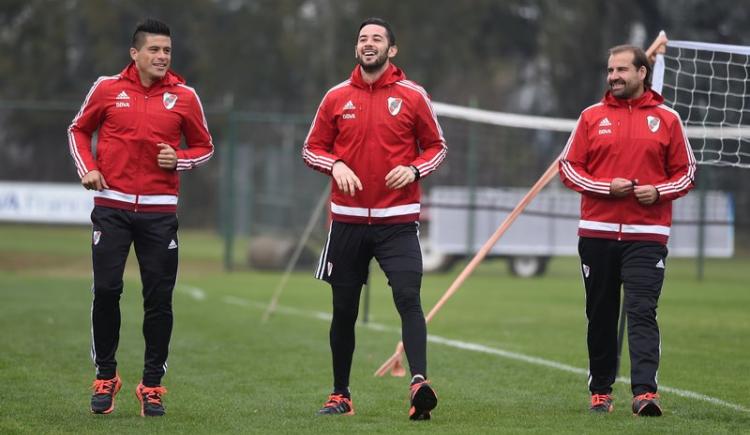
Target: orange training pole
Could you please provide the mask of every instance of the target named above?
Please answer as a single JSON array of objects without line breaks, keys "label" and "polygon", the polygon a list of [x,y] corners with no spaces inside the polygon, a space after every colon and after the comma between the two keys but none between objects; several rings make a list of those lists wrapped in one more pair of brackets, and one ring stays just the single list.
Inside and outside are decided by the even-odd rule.
[{"label": "orange training pole", "polygon": [[[427,324],[446,302],[460,287],[489,252],[495,244],[538,193],[557,175],[559,158],[556,158],[540,178],[520,201],[489,239],[483,245],[431,310],[426,317]],[[375,372],[375,376],[383,376],[390,369],[393,376],[404,376],[405,370],[401,362],[401,355],[403,351],[403,343],[399,342],[393,355]]]}]

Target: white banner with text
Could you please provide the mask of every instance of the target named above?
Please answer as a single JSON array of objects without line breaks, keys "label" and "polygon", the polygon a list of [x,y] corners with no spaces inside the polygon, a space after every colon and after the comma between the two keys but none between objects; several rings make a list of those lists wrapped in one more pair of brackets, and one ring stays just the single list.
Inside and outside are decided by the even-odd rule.
[{"label": "white banner with text", "polygon": [[84,224],[90,224],[90,214],[93,208],[93,192],[85,190],[80,184],[71,183],[21,182],[12,182],[0,181],[0,221],[39,223]]}]

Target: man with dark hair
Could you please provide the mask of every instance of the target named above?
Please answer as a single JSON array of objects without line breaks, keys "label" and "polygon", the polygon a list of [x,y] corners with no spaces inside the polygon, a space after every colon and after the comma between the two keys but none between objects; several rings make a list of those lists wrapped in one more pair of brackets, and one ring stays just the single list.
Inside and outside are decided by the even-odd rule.
[{"label": "man with dark hair", "polygon": [[418,223],[420,208],[420,189],[417,180],[433,172],[445,158],[447,148],[428,95],[422,87],[406,79],[405,73],[390,62],[397,54],[395,37],[389,24],[379,18],[370,18],[361,23],[355,47],[356,66],[349,79],[328,91],[321,102],[303,148],[303,158],[307,166],[333,177],[331,206],[332,227],[315,276],[326,281],[332,286],[333,314],[330,332],[334,382],[333,391],[318,414],[353,414],[349,380],[355,341],[355,328],[362,286],[367,280],[369,262],[374,256],[386,274],[402,324],[402,337],[411,373],[411,405],[408,416],[413,420],[429,419],[438,400],[426,377],[426,327],[420,299],[422,260],[418,237]]},{"label": "man with dark hair", "polygon": [[645,70],[645,75],[643,79],[643,86],[645,90],[651,88],[652,72],[652,66],[644,50],[639,47],[625,44],[626,45],[620,45],[610,48],[608,52],[610,56],[631,53],[633,58],[632,63],[636,70],[640,72],[642,68]]},{"label": "man with dark hair", "polygon": [[660,416],[662,411],[657,392],[657,372],[660,356],[660,337],[655,312],[663,283],[672,215],[672,201],[686,194],[694,185],[695,159],[677,113],[663,104],[663,97],[649,87],[650,66],[642,49],[632,46],[617,46],[610,50],[607,79],[609,88],[602,101],[583,111],[560,158],[560,176],[566,186],[582,194],[578,245],[586,297],[586,313],[588,321],[589,385],[592,412],[611,412],[613,408],[612,387],[616,376],[618,352],[617,332],[621,285],[623,288],[631,366],[632,411],[638,416]]},{"label": "man with dark hair", "polygon": [[371,17],[366,19],[360,24],[357,35],[357,39],[359,39],[359,34],[364,26],[370,25],[372,24],[381,27],[385,29],[387,40],[389,46],[396,46],[396,40],[395,35],[389,23],[382,19],[377,17]]},{"label": "man with dark hair", "polygon": [[132,38],[132,47],[139,49],[142,47],[145,42],[148,35],[159,35],[171,37],[171,33],[169,27],[164,23],[160,21],[152,19],[148,19],[138,24]]},{"label": "man with dark hair", "polygon": [[[119,300],[123,289],[123,272],[131,244],[135,246],[143,287],[144,309],[143,332],[146,346],[143,377],[136,389],[143,417],[164,415],[162,396],[167,390],[160,384],[165,372],[173,322],[172,299],[178,266],[177,209],[179,180],[178,172],[191,169],[208,161],[213,153],[213,146],[201,103],[195,90],[185,85],[185,80],[171,70],[171,40],[169,26],[159,21],[150,19],[137,26],[129,53],[133,61],[118,75],[99,78],[92,87],[68,130],[69,148],[83,186],[94,193],[92,252],[93,267],[92,346],[91,350],[96,369],[91,406],[93,413],[108,414],[114,410],[116,395],[122,385],[115,356],[119,340],[120,318]],[[92,135],[98,131],[96,154],[92,154]],[[180,148],[181,136],[185,138],[186,148]]]}]

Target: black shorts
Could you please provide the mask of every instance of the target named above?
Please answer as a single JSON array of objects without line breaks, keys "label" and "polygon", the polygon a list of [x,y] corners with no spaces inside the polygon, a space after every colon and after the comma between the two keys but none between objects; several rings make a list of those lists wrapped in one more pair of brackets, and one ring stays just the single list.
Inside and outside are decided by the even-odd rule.
[{"label": "black shorts", "polygon": [[418,235],[419,222],[375,225],[342,223],[333,221],[328,238],[320,258],[315,277],[335,285],[362,285],[367,281],[370,261],[374,256],[387,276],[390,272],[413,272],[422,273],[422,258]]}]

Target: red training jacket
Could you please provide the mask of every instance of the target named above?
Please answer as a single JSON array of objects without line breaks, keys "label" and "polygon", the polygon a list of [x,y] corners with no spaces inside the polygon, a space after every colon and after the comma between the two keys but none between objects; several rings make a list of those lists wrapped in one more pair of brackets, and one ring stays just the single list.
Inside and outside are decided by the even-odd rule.
[{"label": "red training jacket", "polygon": [[[148,88],[142,86],[135,64],[131,63],[119,75],[99,78],[92,87],[68,130],[69,148],[80,178],[94,169],[101,172],[109,188],[95,194],[95,205],[145,212],[176,212],[179,187],[178,171],[189,170],[208,161],[213,154],[213,145],[199,97],[193,88],[186,86],[183,78],[170,70],[165,77]],[[169,143],[176,151],[178,160],[176,170],[166,170],[158,166],[157,157],[159,150],[157,143]],[[92,136],[98,130],[95,158],[91,150]],[[188,148],[180,149],[181,135],[184,135]]]},{"label": "red training jacket", "polygon": [[357,191],[353,197],[343,193],[334,182],[332,187],[331,210],[333,220],[350,223],[404,223],[418,220],[420,211],[420,188],[418,181],[393,191],[386,187],[385,176],[397,165],[414,165],[422,178],[433,172],[445,158],[447,149],[440,126],[433,111],[429,96],[422,87],[407,79],[402,70],[391,64],[377,81],[370,85],[362,79],[360,67],[356,66],[349,79],[330,89],[323,98],[304,144],[302,154],[305,164],[330,176],[333,163],[341,159],[362,181],[363,191]]},{"label": "red training jacket", "polygon": [[[565,186],[582,193],[580,218],[578,236],[609,239],[654,241],[666,244],[669,236],[672,217],[672,200],[681,197],[693,188],[696,168],[694,156],[677,112],[663,104],[663,97],[650,89],[634,101],[615,98],[607,91],[602,101],[583,111],[562,154],[559,165],[560,176]],[[610,195],[610,184],[613,178],[637,179],[639,185],[654,185],[659,193],[657,201],[651,205],[641,205],[633,195],[619,198]]]}]

